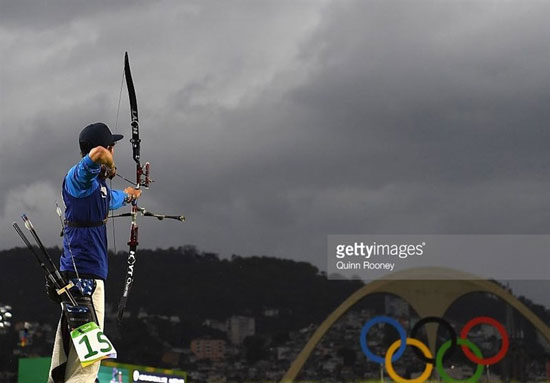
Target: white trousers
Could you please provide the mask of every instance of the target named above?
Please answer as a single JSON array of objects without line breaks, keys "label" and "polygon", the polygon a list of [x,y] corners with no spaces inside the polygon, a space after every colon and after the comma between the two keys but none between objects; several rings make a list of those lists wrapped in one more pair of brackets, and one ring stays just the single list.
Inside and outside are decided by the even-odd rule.
[{"label": "white trousers", "polygon": [[[60,319],[57,329],[55,341],[53,350],[48,383],[54,383],[51,373],[54,368],[66,362],[65,378],[64,383],[94,383],[100,367],[100,361],[82,368],[75,349],[71,341],[68,355],[65,354],[61,332],[61,328],[62,324]],[[105,297],[103,280],[97,279],[95,289],[92,296],[93,303],[100,327],[103,331],[104,323],[104,305]]]}]

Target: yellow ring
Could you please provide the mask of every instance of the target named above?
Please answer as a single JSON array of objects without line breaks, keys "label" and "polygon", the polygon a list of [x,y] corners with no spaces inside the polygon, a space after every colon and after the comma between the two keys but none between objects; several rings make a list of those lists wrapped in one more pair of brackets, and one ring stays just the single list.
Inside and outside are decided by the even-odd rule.
[{"label": "yellow ring", "polygon": [[[431,375],[433,368],[433,364],[427,362],[424,372],[418,377],[414,379],[405,379],[398,375],[393,368],[392,362],[392,358],[395,351],[399,348],[401,344],[401,340],[397,339],[388,349],[385,358],[385,363],[387,372],[390,378],[397,383],[423,383],[427,381]],[[430,351],[426,345],[420,341],[416,339],[412,338],[406,338],[406,344],[416,347],[423,353],[426,358],[431,358],[433,357]]]}]

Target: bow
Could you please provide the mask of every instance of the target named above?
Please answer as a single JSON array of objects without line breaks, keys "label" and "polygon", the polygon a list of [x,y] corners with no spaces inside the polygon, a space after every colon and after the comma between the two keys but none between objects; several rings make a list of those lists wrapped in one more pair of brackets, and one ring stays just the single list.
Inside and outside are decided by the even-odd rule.
[{"label": "bow", "polygon": [[[117,316],[119,321],[122,319],[129,293],[134,280],[134,271],[138,241],[138,230],[137,217],[139,212],[142,216],[154,217],[162,221],[165,218],[178,220],[184,222],[185,216],[169,215],[153,213],[137,205],[136,199],[131,202],[131,212],[112,216],[110,217],[122,217],[131,216],[130,237],[128,244],[129,250],[127,261],[127,272],[122,296],[119,303]],[[123,177],[126,180],[134,185],[137,190],[143,186],[147,190],[152,181],[149,176],[150,172],[150,164],[147,162],[141,166],[140,155],[140,146],[141,140],[139,136],[139,126],[137,100],[129,63],[128,54],[126,51],[125,55],[124,70],[129,97],[131,117],[131,125],[132,135],[130,141],[132,145],[133,159],[136,164],[136,179],[135,183]]]}]

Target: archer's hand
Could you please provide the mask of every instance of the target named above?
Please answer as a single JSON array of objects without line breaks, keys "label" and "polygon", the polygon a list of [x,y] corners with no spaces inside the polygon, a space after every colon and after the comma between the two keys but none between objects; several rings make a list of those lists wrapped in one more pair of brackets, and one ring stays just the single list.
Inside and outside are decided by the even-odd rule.
[{"label": "archer's hand", "polygon": [[141,196],[142,190],[131,187],[128,187],[124,189],[124,193],[126,194],[125,202],[127,203],[131,203],[132,201],[136,200]]},{"label": "archer's hand", "polygon": [[105,165],[101,165],[101,169],[100,176],[104,178],[105,179],[112,179],[115,177],[116,173],[116,166],[112,165],[114,166],[111,168],[109,168]]}]

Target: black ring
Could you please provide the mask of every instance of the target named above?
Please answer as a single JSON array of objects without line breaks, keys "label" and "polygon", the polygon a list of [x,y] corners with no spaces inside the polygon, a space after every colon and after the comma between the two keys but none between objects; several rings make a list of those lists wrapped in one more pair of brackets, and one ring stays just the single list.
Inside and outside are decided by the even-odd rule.
[{"label": "black ring", "polygon": [[[447,360],[457,349],[457,337],[456,332],[450,323],[440,317],[435,317],[426,317],[417,322],[413,327],[410,334],[410,338],[415,338],[416,332],[423,326],[428,323],[437,323],[442,326],[446,328],[450,336],[451,340],[451,347],[449,348],[449,352],[445,354],[443,360]],[[418,357],[422,360],[427,363],[435,364],[435,358],[429,358],[424,355],[419,349],[413,347],[413,350]]]}]

